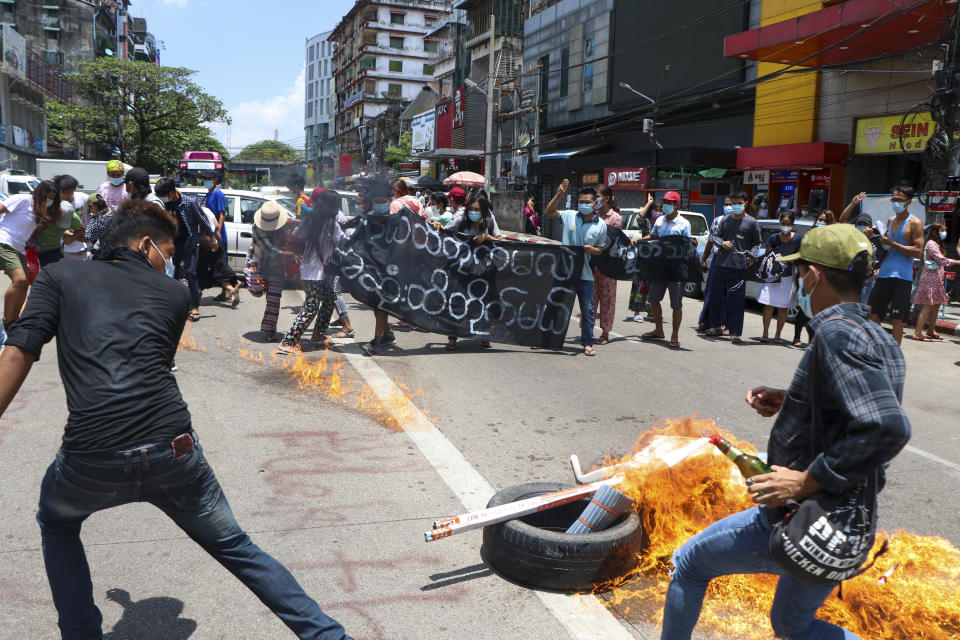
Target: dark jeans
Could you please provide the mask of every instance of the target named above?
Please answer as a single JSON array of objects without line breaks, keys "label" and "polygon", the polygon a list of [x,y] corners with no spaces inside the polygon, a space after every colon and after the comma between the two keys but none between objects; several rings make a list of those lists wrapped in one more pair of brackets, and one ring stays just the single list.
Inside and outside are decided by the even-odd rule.
[{"label": "dark jeans", "polygon": [[810,319],[802,310],[798,309],[794,321],[795,329],[793,342],[797,342],[801,341],[802,330],[807,327]]},{"label": "dark jeans", "polygon": [[199,250],[198,245],[179,245],[175,247],[174,263],[178,266],[178,272],[175,276],[186,281],[189,289],[191,309],[196,309],[200,307],[201,293],[198,278],[198,254]]},{"label": "dark jeans", "polygon": [[148,446],[124,453],[71,454],[60,451],[48,469],[42,483],[37,519],[40,525],[44,560],[53,598],[59,617],[58,623],[64,640],[94,640],[102,638],[102,616],[94,602],[89,568],[80,536],[82,522],[94,512],[132,502],[147,502],[161,509],[188,535],[242,582],[301,639],[322,640],[340,640],[346,637],[342,626],[323,612],[282,565],[254,544],[238,524],[215,476],[197,443],[186,456],[174,461],[170,443]]},{"label": "dark jeans", "polygon": [[581,316],[581,343],[585,346],[592,346],[594,342],[595,313],[593,301],[594,301],[594,280],[589,280],[581,279],[577,281],[577,295]]},{"label": "dark jeans", "polygon": [[709,321],[710,307],[714,305],[721,305],[721,318],[722,316],[722,300],[720,296],[714,293],[717,266],[715,260],[711,260],[708,270],[706,281],[703,292],[703,306],[698,321],[699,326],[710,328],[709,327],[713,326],[708,324]]},{"label": "dark jeans", "polygon": [[741,269],[717,266],[713,286],[708,294],[710,298],[709,311],[709,327],[714,328],[725,326],[732,336],[742,336],[745,302],[745,271]]},{"label": "dark jeans", "polygon": [[40,268],[58,262],[62,259],[62,247],[56,247],[58,248],[43,251],[38,254],[38,260]]}]

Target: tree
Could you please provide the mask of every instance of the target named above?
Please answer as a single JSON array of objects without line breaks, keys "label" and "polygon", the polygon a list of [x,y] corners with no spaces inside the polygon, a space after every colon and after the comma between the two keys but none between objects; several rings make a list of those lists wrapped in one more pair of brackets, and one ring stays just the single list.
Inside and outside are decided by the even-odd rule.
[{"label": "tree", "polygon": [[402,163],[408,163],[411,161],[412,139],[412,132],[406,131],[400,135],[397,146],[388,147],[385,151],[385,160],[395,171],[399,169],[398,165]]},{"label": "tree", "polygon": [[246,147],[238,154],[234,158],[239,161],[254,161],[258,160],[277,161],[291,163],[302,162],[304,159],[302,152],[287,144],[273,140],[262,140]]},{"label": "tree", "polygon": [[187,150],[196,149],[226,151],[214,140],[207,123],[231,123],[226,110],[218,99],[206,93],[190,79],[196,72],[185,68],[159,67],[151,63],[105,57],[94,60],[82,62],[78,73],[71,76],[81,100],[79,104],[63,105],[48,103],[48,127],[51,139],[62,144],[92,144],[101,147],[97,155],[111,155],[116,152],[122,160],[152,171],[164,171]]}]

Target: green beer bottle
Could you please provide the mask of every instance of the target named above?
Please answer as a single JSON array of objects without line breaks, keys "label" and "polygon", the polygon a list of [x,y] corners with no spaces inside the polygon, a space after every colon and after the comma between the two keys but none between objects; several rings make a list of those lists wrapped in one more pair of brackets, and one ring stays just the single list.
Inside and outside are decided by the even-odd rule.
[{"label": "green beer bottle", "polygon": [[730,442],[719,435],[714,435],[710,437],[710,442],[719,448],[740,470],[745,479],[753,476],[772,472],[773,470],[757,456],[747,454],[733,446]]}]

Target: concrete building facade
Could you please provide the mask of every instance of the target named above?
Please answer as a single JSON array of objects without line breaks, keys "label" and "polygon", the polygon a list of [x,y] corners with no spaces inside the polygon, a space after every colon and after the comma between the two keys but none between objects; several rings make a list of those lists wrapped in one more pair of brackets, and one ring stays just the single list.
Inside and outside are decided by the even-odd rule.
[{"label": "concrete building facade", "polygon": [[306,43],[305,66],[305,93],[304,116],[305,156],[308,163],[320,164],[320,156],[332,154],[333,148],[328,146],[331,136],[330,126],[336,102],[336,94],[334,88],[333,60],[336,44],[328,40],[333,31],[327,31],[308,39]]}]

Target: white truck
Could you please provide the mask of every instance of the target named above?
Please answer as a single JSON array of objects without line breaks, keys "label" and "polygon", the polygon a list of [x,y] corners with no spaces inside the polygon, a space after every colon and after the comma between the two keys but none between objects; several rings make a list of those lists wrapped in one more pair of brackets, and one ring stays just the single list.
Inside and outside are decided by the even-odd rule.
[{"label": "white truck", "polygon": [[22,171],[13,170],[0,172],[0,193],[7,195],[14,195],[18,194],[29,193],[35,190],[39,184],[39,180],[36,176],[30,175]]},{"label": "white truck", "polygon": [[[78,190],[85,193],[92,193],[108,179],[106,169],[107,161],[81,160],[47,159],[37,158],[37,175],[41,180],[48,179],[61,175],[70,175],[77,179],[79,183]],[[130,169],[130,165],[124,164],[124,172]]]}]

